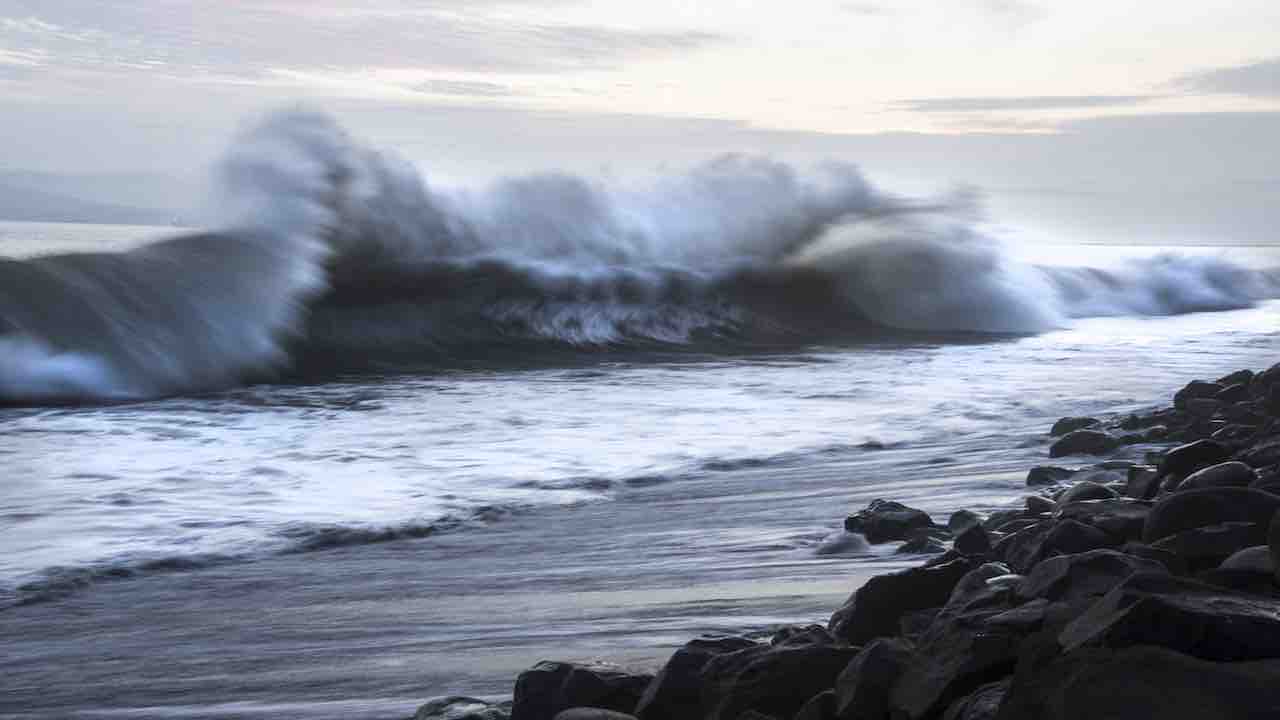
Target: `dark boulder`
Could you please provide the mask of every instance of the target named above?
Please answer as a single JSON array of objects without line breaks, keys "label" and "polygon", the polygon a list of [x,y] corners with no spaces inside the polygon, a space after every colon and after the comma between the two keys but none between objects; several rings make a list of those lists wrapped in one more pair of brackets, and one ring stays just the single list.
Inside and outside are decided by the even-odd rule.
[{"label": "dark boulder", "polygon": [[1224,405],[1219,400],[1212,398],[1194,398],[1186,401],[1185,408],[1187,413],[1197,418],[1206,419],[1215,417]]},{"label": "dark boulder", "polygon": [[942,543],[926,532],[918,532],[896,549],[895,554],[935,555],[945,553],[947,549]]},{"label": "dark boulder", "polygon": [[580,707],[566,710],[558,713],[553,720],[638,720],[632,715],[600,708]]},{"label": "dark boulder", "polygon": [[1184,476],[1202,468],[1228,460],[1231,455],[1231,450],[1226,446],[1218,442],[1210,440],[1198,440],[1171,449],[1164,457],[1159,466],[1160,475],[1180,475]]},{"label": "dark boulder", "polygon": [[1240,453],[1239,459],[1251,467],[1260,469],[1280,464],[1280,438],[1256,444]]},{"label": "dark boulder", "polygon": [[1272,556],[1269,546],[1260,545],[1242,549],[1233,554],[1221,563],[1220,568],[1228,570],[1244,571],[1271,576],[1275,576],[1277,569],[1276,559]]},{"label": "dark boulder", "polygon": [[1130,470],[1126,479],[1124,494],[1129,497],[1143,500],[1155,497],[1160,488],[1161,475],[1157,469],[1143,466],[1138,466]]},{"label": "dark boulder", "polygon": [[1280,657],[1280,600],[1231,592],[1209,585],[1164,574],[1138,573],[1124,581],[1063,629],[1057,640],[1067,652],[1089,644],[1115,648],[1137,645],[1156,645],[1206,660],[1231,662]]},{"label": "dark boulder", "polygon": [[1042,496],[1034,495],[1025,497],[1024,502],[1025,509],[1027,514],[1033,516],[1038,516],[1053,513],[1057,508],[1057,503],[1050,499]]},{"label": "dark boulder", "polygon": [[1118,493],[1106,486],[1090,480],[1084,480],[1073,485],[1057,497],[1057,503],[1066,504],[1078,501],[1093,500],[1104,500],[1117,497]]},{"label": "dark boulder", "polygon": [[1249,387],[1255,377],[1255,373],[1251,370],[1247,369],[1241,369],[1216,380],[1216,382],[1224,387],[1228,387],[1239,384]]},{"label": "dark boulder", "polygon": [[948,520],[947,527],[950,532],[954,535],[958,535],[970,527],[977,525],[982,525],[982,519],[978,514],[966,509],[962,509],[953,513]]},{"label": "dark boulder", "polygon": [[1228,522],[1267,523],[1280,507],[1280,496],[1248,488],[1223,487],[1189,490],[1169,495],[1156,503],[1147,517],[1143,533],[1144,542],[1151,544],[1160,539],[1189,529]]},{"label": "dark boulder", "polygon": [[1187,477],[1179,486],[1180,490],[1196,489],[1214,487],[1248,487],[1257,477],[1257,473],[1247,464],[1237,461],[1229,461],[1207,467],[1197,471]]},{"label": "dark boulder", "polygon": [[1026,573],[1043,559],[1060,554],[1074,554],[1118,544],[1118,540],[1096,528],[1071,519],[1043,521],[1001,539],[993,550],[993,556],[1006,562],[1015,572]]},{"label": "dark boulder", "polygon": [[1099,549],[1077,554],[1057,556],[1043,561],[1036,565],[1024,579],[1017,590],[1019,597],[1025,600],[1043,599],[1052,602],[1066,601],[1070,603],[1097,598],[1108,593],[1122,582],[1138,572],[1161,574],[1167,572],[1166,568],[1156,561],[1133,556],[1109,549]]},{"label": "dark boulder", "polygon": [[1070,432],[1052,444],[1050,448],[1050,456],[1055,458],[1064,456],[1085,454],[1100,455],[1113,451],[1119,446],[1118,440],[1107,432],[1096,430],[1083,429]]},{"label": "dark boulder", "polygon": [[1259,720],[1280,716],[1280,699],[1275,688],[1280,687],[1280,660],[1225,664],[1203,661],[1161,648],[1139,646],[1116,650],[1088,649],[1061,656],[1053,655],[1046,662],[1021,662],[995,720],[1126,720],[1146,718],[1165,720]]},{"label": "dark boulder", "polygon": [[879,637],[896,636],[899,631],[899,621],[907,613],[939,607],[946,603],[955,585],[964,575],[977,566],[977,562],[964,558],[957,558],[937,565],[914,568],[874,577],[852,594],[843,606],[833,614],[828,627],[833,634],[853,644],[862,644]]},{"label": "dark boulder", "polygon": [[855,720],[886,717],[888,713],[890,691],[912,655],[914,648],[911,643],[899,638],[882,638],[872,642],[862,649],[837,678],[835,685],[835,716],[841,720]]},{"label": "dark boulder", "polygon": [[1212,398],[1223,390],[1224,386],[1215,382],[1208,382],[1196,380],[1190,383],[1176,393],[1174,397],[1174,407],[1180,409],[1186,409],[1189,400]]},{"label": "dark boulder", "polygon": [[1056,437],[1068,434],[1074,431],[1091,427],[1100,424],[1099,419],[1088,417],[1063,417],[1054,423],[1049,434]]},{"label": "dark boulder", "polygon": [[989,554],[992,549],[991,539],[986,529],[979,525],[975,525],[956,536],[953,546],[957,551],[966,556],[983,556]]},{"label": "dark boulder", "polygon": [[943,720],[994,720],[1001,705],[1010,688],[1012,678],[1009,678],[981,686],[971,694],[952,703],[943,716]]},{"label": "dark boulder", "polygon": [[1124,498],[1117,498],[1109,500],[1090,500],[1070,503],[1059,507],[1058,518],[1073,520],[1095,527],[1113,537],[1125,540],[1137,539],[1141,537],[1152,506],[1149,502]]},{"label": "dark boulder", "polygon": [[462,696],[451,696],[432,700],[419,707],[412,720],[509,720],[511,712],[511,702],[493,703],[474,698]]},{"label": "dark boulder", "polygon": [[827,690],[811,699],[798,711],[793,720],[838,720],[836,713],[836,695],[834,690]]},{"label": "dark boulder", "polygon": [[1224,386],[1213,398],[1220,402],[1231,404],[1249,400],[1250,396],[1249,387],[1248,383],[1241,382]]},{"label": "dark boulder", "polygon": [[676,720],[680,718],[700,718],[705,671],[707,666],[713,659],[740,651],[764,646],[751,640],[740,636],[699,638],[691,641],[675,652],[646,689],[633,713],[642,720]]},{"label": "dark boulder", "polygon": [[892,501],[876,499],[865,509],[845,519],[845,527],[846,531],[862,534],[870,543],[881,543],[896,540],[907,540],[918,530],[935,527],[933,521],[929,515],[923,511]]},{"label": "dark boulder", "polygon": [[588,664],[576,664],[560,662],[542,662],[517,676],[510,720],[552,720],[559,711],[585,706],[630,713],[634,711],[639,698],[652,679],[653,675],[628,673],[617,666],[600,663]]},{"label": "dark boulder", "polygon": [[1032,468],[1028,473],[1026,483],[1028,486],[1051,485],[1067,481],[1077,472],[1066,468],[1051,466],[1038,466]]},{"label": "dark boulder", "polygon": [[1186,562],[1189,569],[1195,571],[1216,567],[1224,560],[1242,549],[1263,543],[1266,538],[1266,526],[1258,523],[1242,522],[1229,522],[1187,529],[1153,542],[1153,547],[1174,553]]}]

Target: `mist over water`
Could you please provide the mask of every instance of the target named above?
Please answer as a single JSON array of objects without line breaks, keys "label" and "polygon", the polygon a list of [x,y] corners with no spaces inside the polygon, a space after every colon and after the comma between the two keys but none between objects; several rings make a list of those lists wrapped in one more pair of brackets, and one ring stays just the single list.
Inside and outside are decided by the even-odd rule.
[{"label": "mist over water", "polygon": [[848,163],[803,170],[763,158],[727,156],[690,169],[630,183],[551,174],[501,179],[476,191],[435,187],[403,159],[362,146],[324,115],[291,111],[269,117],[241,135],[218,169],[217,229],[157,241],[128,251],[55,255],[0,262],[0,397],[19,403],[133,399],[228,388],[250,380],[355,370],[461,366],[474,362],[539,363],[553,357],[660,348],[717,352],[818,341],[866,342],[902,331],[1025,334],[1065,327],[1075,318],[1114,315],[1160,315],[1243,308],[1277,292],[1272,275],[1216,259],[1169,255],[1108,269],[1047,267],[1019,262],[943,203],[907,201],[876,190]]}]

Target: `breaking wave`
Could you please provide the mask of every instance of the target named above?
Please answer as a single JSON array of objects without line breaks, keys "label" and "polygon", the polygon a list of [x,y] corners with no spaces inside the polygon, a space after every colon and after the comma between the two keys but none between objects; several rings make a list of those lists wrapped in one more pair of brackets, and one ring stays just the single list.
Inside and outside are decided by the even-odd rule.
[{"label": "breaking wave", "polygon": [[875,191],[852,165],[831,163],[806,173],[772,160],[734,155],[635,185],[593,181],[560,173],[505,179],[477,192],[434,188],[408,162],[360,146],[324,115],[297,111],[272,116],[238,139],[219,169],[219,229],[160,241],[128,252],[73,254],[0,261],[0,397],[11,403],[130,399],[222,388],[262,377],[439,363],[473,364],[515,358],[530,361],[613,349],[744,348],[779,342],[871,338],[894,332],[1037,333],[1088,315],[1159,315],[1246,307],[1277,292],[1272,276],[1215,259],[1165,256],[1115,270],[1042,267],[1018,263],[942,205],[911,203]]}]

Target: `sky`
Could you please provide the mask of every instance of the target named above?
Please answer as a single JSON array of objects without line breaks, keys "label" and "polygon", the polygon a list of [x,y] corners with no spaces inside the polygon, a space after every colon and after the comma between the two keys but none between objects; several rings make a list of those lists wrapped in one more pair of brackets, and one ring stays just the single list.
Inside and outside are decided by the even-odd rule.
[{"label": "sky", "polygon": [[1079,239],[1270,242],[1280,214],[1272,208],[1280,157],[1280,4],[1261,0],[1175,4],[1148,0],[980,0],[918,1],[793,0],[789,2],[622,0],[207,0],[0,0],[0,168],[70,173],[149,172],[192,177],[216,158],[238,128],[272,109],[301,103],[331,112],[361,138],[404,154],[430,177],[459,183],[549,168],[605,174],[688,164],[722,152],[758,153],[803,163],[832,159],[859,163],[872,180],[913,193],[964,185],[985,192],[991,212],[1022,231]]}]

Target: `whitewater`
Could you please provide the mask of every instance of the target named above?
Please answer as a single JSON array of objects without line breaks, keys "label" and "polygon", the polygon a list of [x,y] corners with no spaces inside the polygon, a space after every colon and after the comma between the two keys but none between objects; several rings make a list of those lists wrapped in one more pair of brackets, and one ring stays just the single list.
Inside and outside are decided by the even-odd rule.
[{"label": "whitewater", "polygon": [[390,152],[371,149],[321,114],[287,111],[249,126],[218,166],[211,224],[198,230],[0,223],[0,631],[8,651],[0,658],[0,717],[256,717],[284,712],[303,718],[405,717],[433,694],[506,695],[515,673],[542,658],[657,661],[696,632],[756,630],[778,623],[821,621],[860,578],[912,560],[841,536],[843,514],[885,496],[937,513],[1017,502],[1027,467],[1044,462],[1049,423],[1063,415],[1131,412],[1163,402],[1183,382],[1276,362],[1280,325],[1274,257],[1268,248],[1030,247],[989,232],[962,198],[905,198],[878,188],[848,163],[801,168],[761,157],[729,156],[685,170],[620,180],[550,174],[503,178],[473,189],[445,186]]}]

